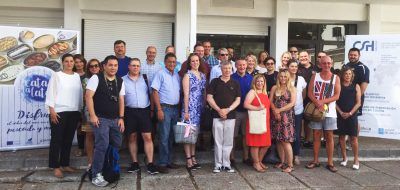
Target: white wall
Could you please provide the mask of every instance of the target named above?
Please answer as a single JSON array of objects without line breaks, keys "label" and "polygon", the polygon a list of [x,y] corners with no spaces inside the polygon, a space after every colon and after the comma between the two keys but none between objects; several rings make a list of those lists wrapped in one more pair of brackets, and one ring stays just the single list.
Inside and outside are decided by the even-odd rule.
[{"label": "white wall", "polygon": [[398,5],[382,5],[381,8],[382,9],[381,14],[381,22],[382,20],[381,27],[381,33],[384,34],[400,34],[400,6]]},{"label": "white wall", "polygon": [[252,8],[241,8],[230,5],[228,4],[232,2],[226,1],[228,5],[224,6],[213,7],[211,3],[212,0],[198,0],[198,15],[206,15],[225,16],[246,17],[273,18],[275,13],[274,3],[275,5],[275,0],[254,0],[254,7]]}]

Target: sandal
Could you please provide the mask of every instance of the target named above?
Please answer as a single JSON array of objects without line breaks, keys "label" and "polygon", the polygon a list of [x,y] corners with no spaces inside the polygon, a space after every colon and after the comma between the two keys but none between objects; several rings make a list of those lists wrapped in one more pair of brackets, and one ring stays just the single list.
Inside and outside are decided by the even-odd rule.
[{"label": "sandal", "polygon": [[260,162],[255,163],[257,162],[253,163],[253,168],[258,172],[263,173],[267,171],[262,167],[262,165],[260,163]]},{"label": "sandal", "polygon": [[201,168],[201,165],[197,163],[196,158],[195,160],[195,155],[192,155],[191,157],[193,165],[194,168],[199,169]]},{"label": "sandal", "polygon": [[[191,166],[188,162],[186,167],[188,171],[189,169],[189,171],[192,170],[192,171],[196,170],[196,169],[192,163]],[[190,160],[191,160],[192,157],[188,157],[185,159]]]},{"label": "sandal", "polygon": [[287,166],[286,168],[282,170],[282,172],[289,173],[290,173],[295,170],[293,168],[292,166]]},{"label": "sandal", "polygon": [[305,166],[307,169],[312,169],[318,167],[320,167],[320,163],[310,162]]},{"label": "sandal", "polygon": [[331,165],[326,165],[326,170],[327,168],[330,172],[334,173],[338,171],[338,170],[335,166]]},{"label": "sandal", "polygon": [[267,168],[268,170],[268,166],[264,165],[261,161],[260,163],[261,167],[266,170]]},{"label": "sandal", "polygon": [[274,168],[282,169],[283,166],[284,168],[284,163],[278,163],[274,165]]}]

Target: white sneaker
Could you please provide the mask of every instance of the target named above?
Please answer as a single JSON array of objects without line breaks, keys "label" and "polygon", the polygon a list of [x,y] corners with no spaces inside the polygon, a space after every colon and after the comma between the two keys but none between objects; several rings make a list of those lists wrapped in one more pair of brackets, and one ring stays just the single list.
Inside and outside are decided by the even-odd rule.
[{"label": "white sneaker", "polygon": [[230,167],[224,167],[224,170],[229,173],[235,173],[235,170]]},{"label": "white sneaker", "polygon": [[95,178],[92,179],[92,184],[99,187],[104,187],[108,185],[108,182],[104,180],[104,178],[101,173],[97,173]]},{"label": "white sneaker", "polygon": [[347,164],[348,160],[347,159],[341,162],[340,161],[340,165],[345,167]]},{"label": "white sneaker", "polygon": [[213,170],[213,173],[220,173],[222,169],[223,168],[219,167],[215,166]]},{"label": "white sneaker", "polygon": [[352,168],[355,170],[359,170],[360,165],[358,164],[353,164]]}]

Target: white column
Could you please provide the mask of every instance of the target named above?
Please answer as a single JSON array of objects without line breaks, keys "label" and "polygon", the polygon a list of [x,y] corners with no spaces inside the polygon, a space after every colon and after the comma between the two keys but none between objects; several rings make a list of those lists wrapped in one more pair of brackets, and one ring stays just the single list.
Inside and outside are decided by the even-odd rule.
[{"label": "white column", "polygon": [[82,14],[80,8],[80,0],[64,0],[64,28],[66,29],[77,30],[81,31],[81,24]]},{"label": "white column", "polygon": [[369,16],[368,20],[369,30],[369,34],[380,34],[381,32],[381,5],[377,4],[369,4]]},{"label": "white column", "polygon": [[196,43],[197,9],[197,0],[176,0],[176,10],[175,33],[175,44],[177,59],[180,61],[185,61],[189,53],[193,51],[193,47]]},{"label": "white column", "polygon": [[276,0],[275,9],[275,16],[273,20],[272,28],[271,29],[271,40],[270,42],[271,46],[271,50],[270,54],[274,57],[276,58],[277,66],[280,65],[280,57],[283,52],[287,51],[288,41],[288,27],[289,17],[288,19],[289,11],[289,5],[287,0]]}]

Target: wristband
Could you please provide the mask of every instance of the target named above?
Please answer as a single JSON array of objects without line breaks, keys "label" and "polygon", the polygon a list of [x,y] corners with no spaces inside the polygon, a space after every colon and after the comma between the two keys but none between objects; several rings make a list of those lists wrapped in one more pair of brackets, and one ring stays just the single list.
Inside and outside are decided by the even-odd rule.
[{"label": "wristband", "polygon": [[124,119],[124,116],[119,116],[119,119]]}]

